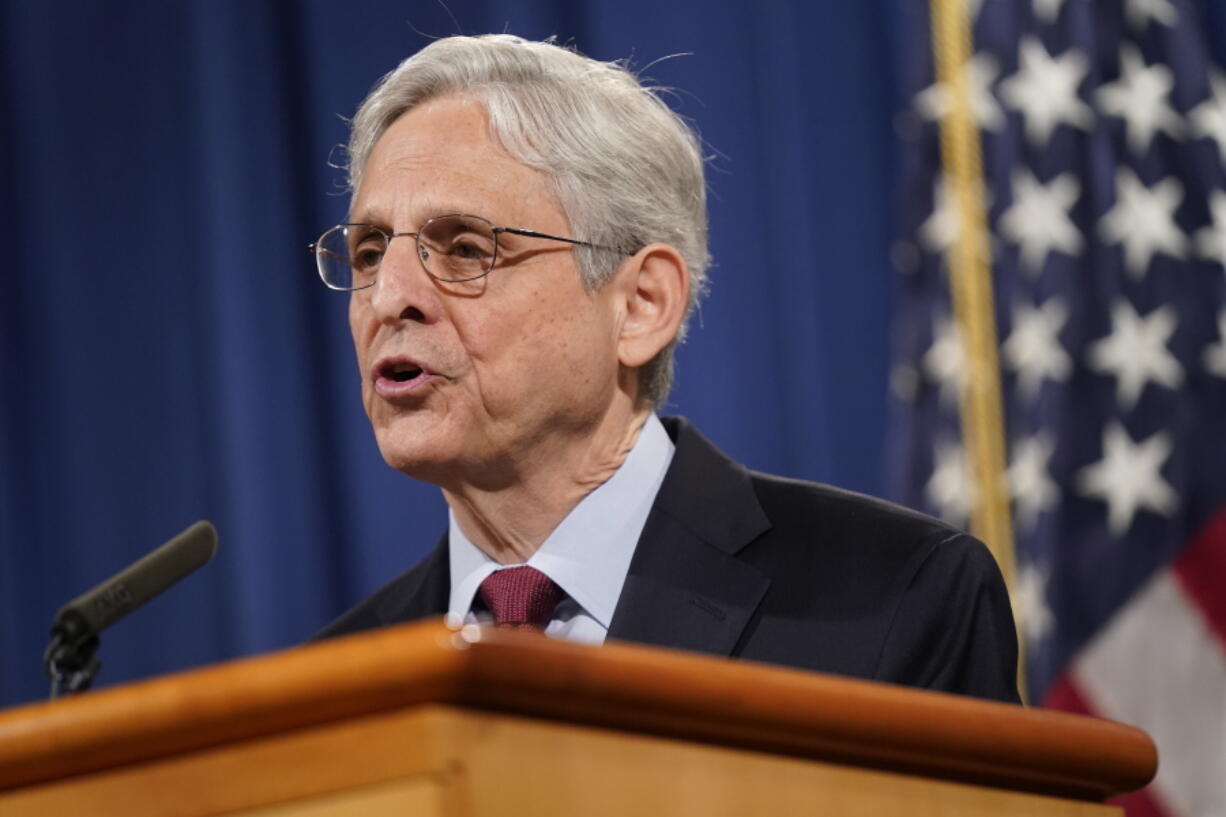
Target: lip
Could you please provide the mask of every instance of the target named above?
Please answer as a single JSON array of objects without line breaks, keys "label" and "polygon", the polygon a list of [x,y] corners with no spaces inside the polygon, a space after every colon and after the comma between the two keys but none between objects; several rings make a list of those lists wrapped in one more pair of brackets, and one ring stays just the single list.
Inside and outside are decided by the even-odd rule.
[{"label": "lip", "polygon": [[[372,369],[372,379],[375,391],[379,396],[389,400],[402,399],[414,395],[433,381],[442,379],[442,376],[434,372],[426,365],[406,356],[391,356],[380,359]],[[393,376],[393,372],[406,366],[414,367],[420,370],[417,375],[407,380],[398,380]]]}]

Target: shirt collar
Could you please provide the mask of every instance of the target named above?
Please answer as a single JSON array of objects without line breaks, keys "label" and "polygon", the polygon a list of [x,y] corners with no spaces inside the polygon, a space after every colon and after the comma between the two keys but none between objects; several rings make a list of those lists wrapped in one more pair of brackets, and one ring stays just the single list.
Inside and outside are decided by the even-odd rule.
[{"label": "shirt collar", "polygon": [[[623,586],[638,539],[674,453],[674,445],[658,418],[652,413],[647,420],[625,461],[610,478],[587,495],[572,509],[526,564],[544,572],[607,631]],[[481,581],[501,566],[473,544],[462,532],[453,511],[449,511],[449,553],[452,583],[448,616],[466,617]]]}]

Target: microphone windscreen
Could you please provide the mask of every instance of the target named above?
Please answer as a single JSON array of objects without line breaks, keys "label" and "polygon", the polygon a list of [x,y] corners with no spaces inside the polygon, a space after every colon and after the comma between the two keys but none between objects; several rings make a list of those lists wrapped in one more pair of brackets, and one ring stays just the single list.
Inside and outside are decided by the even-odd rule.
[{"label": "microphone windscreen", "polygon": [[71,601],[56,613],[56,626],[77,630],[83,622],[87,633],[96,634],[185,577],[209,561],[217,549],[217,532],[210,522],[202,520],[194,524],[172,539],[101,584]]}]

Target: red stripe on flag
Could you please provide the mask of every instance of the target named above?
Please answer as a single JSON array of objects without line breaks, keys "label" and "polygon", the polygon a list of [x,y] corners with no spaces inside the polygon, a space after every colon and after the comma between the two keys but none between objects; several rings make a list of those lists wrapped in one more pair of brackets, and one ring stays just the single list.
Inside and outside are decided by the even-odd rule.
[{"label": "red stripe on flag", "polygon": [[1097,717],[1097,713],[1090,707],[1070,675],[1066,673],[1056,680],[1050,687],[1041,705],[1041,707]]},{"label": "red stripe on flag", "polygon": [[1226,508],[1222,508],[1197,534],[1189,546],[1171,566],[1182,589],[1201,611],[1208,625],[1226,649],[1226,594],[1223,590],[1226,585]]},{"label": "red stripe on flag", "polygon": [[1108,800],[1108,804],[1123,808],[1127,817],[1172,817],[1171,813],[1159,806],[1156,796],[1152,792],[1152,786],[1148,786],[1135,792]]},{"label": "red stripe on flag", "polygon": [[[1042,703],[1042,707],[1095,717],[1101,717],[1089,703],[1073,678],[1067,672],[1051,685]],[[1172,813],[1162,807],[1150,785],[1137,791],[1111,799],[1107,803],[1123,808],[1127,817],[1175,817]]]}]

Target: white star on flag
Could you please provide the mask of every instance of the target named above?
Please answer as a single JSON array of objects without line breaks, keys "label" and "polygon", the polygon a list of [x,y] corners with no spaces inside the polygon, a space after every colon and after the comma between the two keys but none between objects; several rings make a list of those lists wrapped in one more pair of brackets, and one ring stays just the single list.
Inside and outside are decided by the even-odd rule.
[{"label": "white star on flag", "polygon": [[1054,623],[1054,618],[1046,599],[1046,589],[1049,577],[1046,572],[1029,563],[1022,563],[1019,568],[1016,582],[1010,595],[1015,608],[1016,619],[1025,632],[1027,645],[1036,645],[1046,636]]},{"label": "white star on flag", "polygon": [[1116,202],[1112,209],[1102,217],[1098,224],[1100,236],[1107,244],[1124,243],[1125,270],[1135,279],[1143,278],[1156,252],[1161,252],[1176,258],[1184,258],[1187,238],[1175,223],[1174,212],[1183,199],[1183,187],[1175,177],[1168,177],[1147,188],[1129,168],[1122,166],[1116,172]]},{"label": "white star on flag", "polygon": [[[971,113],[980,128],[996,132],[1002,129],[1005,121],[1004,116],[991,91],[991,86],[1000,71],[994,58],[985,53],[976,55],[963,66],[964,80],[967,86]],[[916,106],[922,115],[929,119],[940,120],[952,112],[954,103],[952,91],[943,82],[937,82],[917,94]]]},{"label": "white star on flag", "polygon": [[977,489],[961,446],[943,441],[938,441],[935,450],[935,462],[933,472],[926,485],[926,493],[933,506],[938,509],[941,518],[952,524],[964,525],[968,519],[977,497]]},{"label": "white star on flag", "polygon": [[1209,345],[1204,352],[1204,365],[1209,372],[1226,379],[1226,308],[1217,315],[1219,338],[1217,343]]},{"label": "white star on flag", "polygon": [[1213,139],[1217,146],[1220,160],[1226,164],[1226,77],[1217,69],[1210,71],[1210,85],[1212,92],[1210,97],[1189,112],[1188,117],[1194,135],[1198,137],[1207,137]]},{"label": "white star on flag", "polygon": [[1058,297],[1054,296],[1037,309],[1024,302],[1019,303],[1014,311],[1012,332],[1002,346],[1002,355],[1007,365],[1018,373],[1018,389],[1025,397],[1032,398],[1037,395],[1044,379],[1066,382],[1073,366],[1058,337],[1068,318],[1068,308]]},{"label": "white star on flag", "polygon": [[1140,157],[1147,151],[1157,130],[1161,130],[1173,138],[1180,138],[1182,131],[1182,120],[1168,102],[1167,97],[1174,84],[1174,75],[1170,68],[1163,64],[1146,65],[1140,52],[1135,46],[1124,44],[1120,51],[1121,73],[1116,82],[1101,86],[1097,94],[1098,103],[1103,112],[1124,118],[1129,148]]},{"label": "white star on flag", "polygon": [[1055,447],[1054,442],[1049,434],[1041,432],[1031,437],[1025,438],[1015,444],[1011,463],[1006,472],[1009,492],[1015,503],[1015,515],[1020,529],[1025,532],[1033,530],[1039,515],[1054,508],[1060,499],[1059,488],[1050,475],[1048,465]]},{"label": "white star on flag", "polygon": [[1219,190],[1215,190],[1210,194],[1209,205],[1213,223],[1197,231],[1195,235],[1195,239],[1198,251],[1202,257],[1215,261],[1226,268],[1226,194]]},{"label": "white star on flag", "polygon": [[1034,0],[1033,5],[1033,10],[1036,16],[1048,23],[1055,22],[1059,15],[1060,10],[1064,0]]},{"label": "white star on flag", "polygon": [[1022,112],[1027,138],[1038,147],[1045,146],[1056,126],[1063,122],[1087,131],[1094,120],[1092,109],[1078,97],[1078,89],[1088,70],[1087,60],[1080,52],[1070,49],[1058,58],[1051,57],[1040,41],[1033,37],[1025,37],[1019,45],[1019,70],[1000,84],[1000,95],[1009,106]]},{"label": "white star on flag", "polygon": [[923,357],[922,364],[929,376],[940,384],[940,394],[942,401],[950,402],[958,397],[965,385],[968,374],[967,355],[957,324],[950,318],[944,317],[937,320],[932,344]]},{"label": "white star on flag", "polygon": [[918,231],[920,242],[929,250],[936,253],[943,253],[951,247],[960,233],[960,220],[950,192],[952,182],[943,173],[934,184],[934,202],[931,215],[923,222]]},{"label": "white star on flag", "polygon": [[1000,231],[1012,243],[1019,244],[1022,265],[1035,276],[1040,272],[1049,252],[1057,249],[1069,255],[1079,255],[1083,245],[1082,235],[1069,216],[1069,211],[1080,195],[1080,186],[1075,176],[1069,173],[1061,174],[1043,186],[1027,168],[1019,167],[1013,173],[1013,203],[1000,217]]},{"label": "white star on flag", "polygon": [[1133,408],[1146,384],[1151,381],[1170,388],[1178,387],[1183,381],[1183,368],[1165,345],[1177,326],[1177,317],[1173,306],[1169,304],[1155,309],[1142,319],[1127,300],[1119,299],[1113,304],[1111,316],[1112,330],[1108,336],[1090,345],[1087,357],[1091,368],[1103,373],[1114,375],[1117,379],[1117,399],[1125,409]]},{"label": "white star on flag", "polygon": [[[961,221],[952,190],[953,186],[952,180],[946,175],[941,175],[934,184],[934,202],[931,215],[920,225],[918,232],[920,243],[931,252],[943,254],[957,241],[961,233]],[[984,208],[991,207],[992,196],[990,191],[984,190],[983,195]],[[990,259],[990,251],[986,245],[981,247],[982,256],[986,259]]]},{"label": "white star on flag", "polygon": [[1178,506],[1177,494],[1161,475],[1159,471],[1173,449],[1169,431],[1159,431],[1142,443],[1134,443],[1123,427],[1115,420],[1104,428],[1103,443],[1103,459],[1083,468],[1077,474],[1077,489],[1087,497],[1104,501],[1108,507],[1108,529],[1117,537],[1128,531],[1138,510],[1145,509],[1164,516],[1170,516]]},{"label": "white star on flag", "polygon": [[1148,24],[1151,19],[1163,25],[1170,26],[1177,18],[1178,14],[1170,0],[1126,0],[1125,7],[1125,12],[1129,25],[1136,31],[1142,31]]}]

